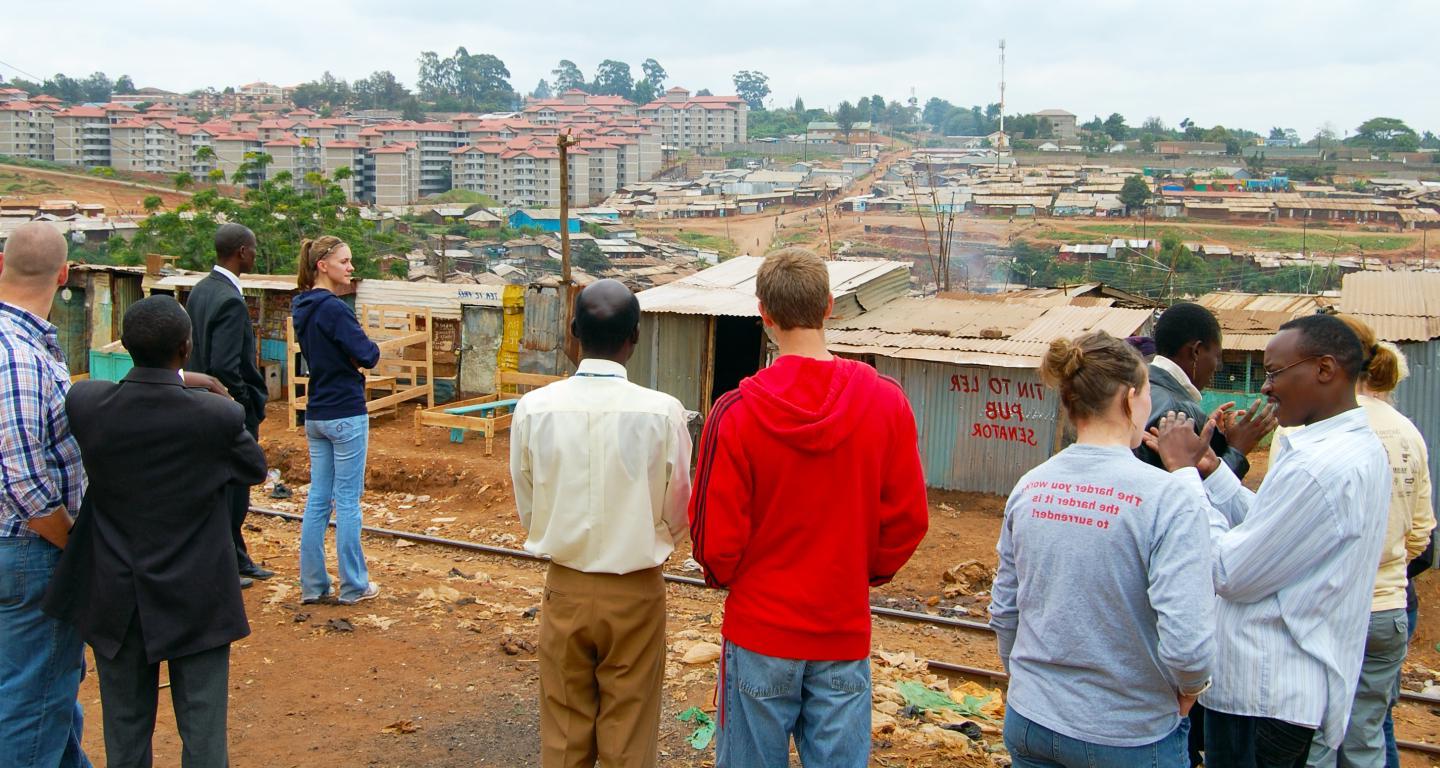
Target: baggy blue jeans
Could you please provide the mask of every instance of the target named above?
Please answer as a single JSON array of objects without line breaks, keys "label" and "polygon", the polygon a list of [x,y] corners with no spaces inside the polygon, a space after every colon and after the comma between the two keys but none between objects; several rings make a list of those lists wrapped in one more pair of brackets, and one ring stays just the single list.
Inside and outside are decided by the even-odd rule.
[{"label": "baggy blue jeans", "polygon": [[1030,720],[1012,709],[1006,709],[1003,739],[1015,768],[1088,768],[1093,765],[1111,768],[1188,768],[1190,764],[1188,746],[1189,718],[1181,718],[1175,730],[1157,742],[1137,747],[1113,747],[1084,741],[1063,735]]},{"label": "baggy blue jeans", "polygon": [[868,765],[871,743],[871,682],[869,658],[852,661],[804,661],[764,656],[726,641],[724,653],[724,693],[717,738],[717,768],[786,768],[789,764],[789,744],[793,735],[802,765],[812,768],[863,768]]},{"label": "baggy blue jeans", "polygon": [[343,601],[355,600],[366,591],[369,581],[361,540],[362,519],[360,502],[364,487],[369,425],[367,415],[331,420],[306,420],[305,426],[311,462],[311,485],[301,529],[300,562],[302,599],[316,599],[330,595],[330,582],[325,563],[325,538],[332,511],[336,520],[336,548],[340,583],[339,598]]},{"label": "baggy blue jeans", "polygon": [[0,538],[0,765],[9,768],[88,768],[91,764],[82,751],[83,713],[76,697],[84,669],[83,644],[75,628],[46,616],[39,607],[62,551],[39,537]]}]

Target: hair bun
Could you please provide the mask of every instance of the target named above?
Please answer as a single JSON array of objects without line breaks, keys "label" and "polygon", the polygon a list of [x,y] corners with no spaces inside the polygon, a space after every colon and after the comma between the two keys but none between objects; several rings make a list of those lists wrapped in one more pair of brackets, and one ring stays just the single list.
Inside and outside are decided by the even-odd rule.
[{"label": "hair bun", "polygon": [[1083,349],[1074,340],[1067,338],[1057,338],[1051,342],[1041,365],[1042,378],[1054,387],[1074,377],[1083,366],[1085,357]]}]

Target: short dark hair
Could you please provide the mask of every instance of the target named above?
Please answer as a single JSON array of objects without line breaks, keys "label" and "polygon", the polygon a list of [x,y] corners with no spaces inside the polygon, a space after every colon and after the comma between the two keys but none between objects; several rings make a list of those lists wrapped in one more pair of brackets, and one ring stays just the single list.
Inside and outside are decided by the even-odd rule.
[{"label": "short dark hair", "polygon": [[214,244],[217,258],[229,258],[242,248],[257,241],[254,234],[247,226],[236,223],[226,223],[217,229],[214,239]]},{"label": "short dark hair", "polygon": [[575,332],[585,351],[596,354],[609,355],[619,352],[626,342],[630,340],[638,327],[641,315],[639,301],[631,291],[618,281],[603,280],[589,286],[577,296],[574,316]]},{"label": "short dark hair", "polygon": [[162,368],[169,367],[180,354],[191,335],[191,322],[183,306],[170,296],[156,295],[136,301],[125,313],[123,319],[122,344],[137,367]]},{"label": "short dark hair", "polygon": [[1365,351],[1358,336],[1344,321],[1330,314],[1316,314],[1293,319],[1280,326],[1280,331],[1295,330],[1299,336],[1297,350],[1304,357],[1332,356],[1351,381],[1358,379],[1366,362]]},{"label": "short dark hair", "polygon": [[1208,309],[1198,304],[1182,301],[1173,305],[1164,311],[1156,322],[1154,330],[1154,340],[1157,353],[1168,358],[1173,357],[1186,345],[1196,341],[1207,344],[1219,342],[1221,338],[1221,327],[1215,315]]}]

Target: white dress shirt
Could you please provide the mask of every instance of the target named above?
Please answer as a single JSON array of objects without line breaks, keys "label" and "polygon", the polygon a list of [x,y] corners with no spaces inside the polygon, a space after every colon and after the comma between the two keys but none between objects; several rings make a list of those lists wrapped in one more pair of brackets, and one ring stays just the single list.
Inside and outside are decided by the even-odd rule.
[{"label": "white dress shirt", "polygon": [[1212,505],[1210,516],[1214,584],[1217,595],[1217,655],[1213,687],[1200,700],[1205,707],[1224,713],[1273,719],[1320,729],[1322,741],[1333,749],[1340,747],[1350,712],[1364,651],[1374,581],[1386,528],[1391,482],[1385,450],[1370,427],[1364,410],[1358,407],[1277,439],[1287,441],[1277,461],[1271,466],[1257,494],[1247,490],[1224,463],[1202,483]]},{"label": "white dress shirt", "polygon": [[1162,355],[1156,354],[1151,361],[1151,364],[1171,375],[1191,399],[1198,402],[1202,399],[1201,393],[1191,380],[1190,375],[1172,360]]},{"label": "white dress shirt", "polygon": [[523,548],[566,567],[587,572],[624,574],[662,565],[688,530],[687,512],[691,445],[683,406],[675,397],[628,382],[624,365],[599,359],[584,359],[574,376],[527,393],[516,406],[511,427],[511,470],[517,508],[528,537]]},{"label": "white dress shirt", "polygon": [[217,273],[233,284],[237,290],[243,295],[243,290],[238,276],[220,265],[217,264],[213,266],[213,272]]}]

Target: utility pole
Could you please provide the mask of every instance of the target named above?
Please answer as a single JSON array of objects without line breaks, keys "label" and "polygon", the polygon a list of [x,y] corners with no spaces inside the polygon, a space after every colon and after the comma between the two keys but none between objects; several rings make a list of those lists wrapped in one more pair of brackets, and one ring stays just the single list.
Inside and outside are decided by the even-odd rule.
[{"label": "utility pole", "polygon": [[1421,271],[1424,272],[1427,266],[1428,246],[1428,228],[1422,227],[1422,250]]},{"label": "utility pole", "polygon": [[446,282],[448,270],[447,265],[447,258],[448,238],[446,234],[442,233],[440,237],[441,242],[437,261],[438,281],[442,284]]},{"label": "utility pole", "polygon": [[578,340],[571,331],[574,314],[575,299],[578,292],[572,278],[569,230],[569,195],[570,191],[568,167],[568,149],[577,142],[568,129],[557,135],[556,144],[559,154],[560,212],[560,233],[562,261],[561,268],[561,295],[565,297],[566,306],[565,315],[565,332],[566,336],[565,353],[572,363],[578,365],[581,358]]}]

